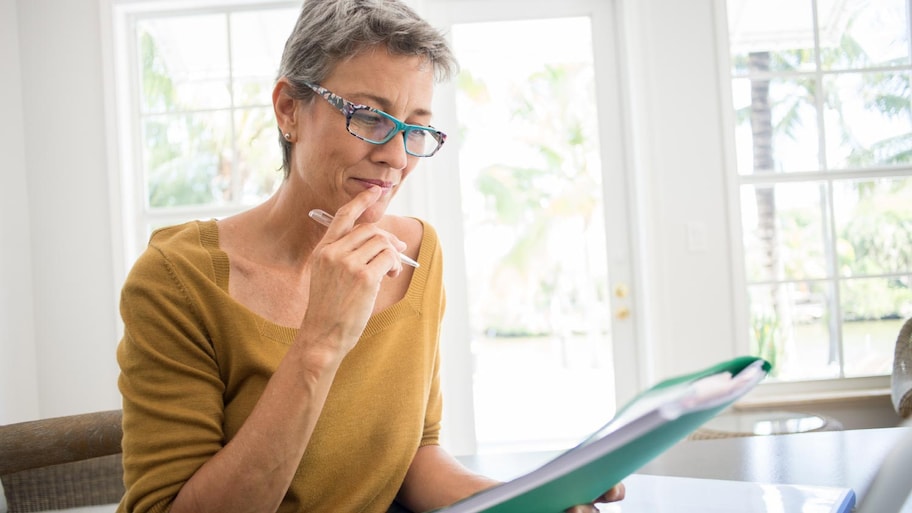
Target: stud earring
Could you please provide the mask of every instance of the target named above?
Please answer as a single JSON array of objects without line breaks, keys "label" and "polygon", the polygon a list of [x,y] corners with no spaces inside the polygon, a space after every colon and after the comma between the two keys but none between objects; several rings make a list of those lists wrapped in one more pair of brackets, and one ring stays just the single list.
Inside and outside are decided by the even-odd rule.
[{"label": "stud earring", "polygon": [[291,137],[290,133],[285,133],[283,134],[285,139],[290,142],[291,141]]}]

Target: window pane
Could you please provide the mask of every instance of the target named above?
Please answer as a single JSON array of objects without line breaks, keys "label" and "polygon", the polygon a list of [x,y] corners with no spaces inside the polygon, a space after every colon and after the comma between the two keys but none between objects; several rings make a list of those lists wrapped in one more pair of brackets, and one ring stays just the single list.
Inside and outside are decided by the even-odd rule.
[{"label": "window pane", "polygon": [[819,135],[816,102],[816,80],[810,77],[790,78],[733,79],[733,99],[737,122],[736,137],[739,172],[743,174],[770,172],[812,171],[820,168],[819,155]]},{"label": "window pane", "polygon": [[830,76],[825,79],[825,89],[828,93],[826,114],[828,167],[833,168],[864,167],[906,164],[912,161],[912,110],[910,106],[910,74],[906,72],[880,72],[876,73],[848,73]]},{"label": "window pane", "polygon": [[235,101],[235,105],[271,105],[271,95],[285,41],[292,29],[299,12],[295,9],[276,9],[278,10],[239,12],[231,15],[231,56]]},{"label": "window pane", "polygon": [[909,292],[909,276],[901,278],[893,279],[874,278],[870,279],[846,280],[841,286],[841,299],[845,317],[843,327],[843,343],[845,350],[845,376],[862,376],[891,374],[895,342],[904,318],[897,311],[903,308],[909,316],[912,303]]},{"label": "window pane", "polygon": [[598,426],[613,409],[613,377],[611,357],[605,235],[590,23],[588,17],[470,24],[453,26],[454,48],[462,69],[458,79],[457,112],[460,122],[460,163],[471,326],[474,335],[476,428],[480,450],[552,448],[569,446]]},{"label": "window pane", "polygon": [[226,107],[230,105],[229,87],[229,71],[226,16],[219,14],[143,20],[137,22],[137,32],[139,41],[141,84],[141,112],[151,113],[208,108]]},{"label": "window pane", "polygon": [[230,140],[230,117],[228,112],[186,115],[162,115],[147,118],[143,123],[144,151],[144,167],[146,171],[147,196],[150,208],[208,204],[221,204],[230,200],[232,159]]},{"label": "window pane", "polygon": [[827,323],[832,315],[831,309],[832,287],[826,282],[792,282],[772,285],[757,285],[749,287],[750,316],[750,336],[753,353],[765,358],[773,364],[771,377],[786,380],[817,379],[839,377],[838,351]]},{"label": "window pane", "polygon": [[899,66],[909,64],[909,31],[908,4],[906,0],[817,0],[821,26],[820,30],[821,64],[823,69],[858,69],[864,67]]},{"label": "window pane", "polygon": [[[841,293],[842,306],[844,313],[844,320],[850,323],[854,321],[874,321],[900,318],[902,311],[908,312],[912,306],[912,297],[909,293],[909,275],[895,278],[877,278],[845,280]],[[895,342],[896,337],[892,336],[890,342]]]},{"label": "window pane", "polygon": [[909,273],[912,268],[912,178],[863,181],[839,181],[834,186],[834,208],[838,244],[839,274],[847,277],[872,275]]},{"label": "window pane", "polygon": [[748,281],[753,282],[825,278],[831,274],[827,272],[823,212],[825,190],[820,183],[798,183],[790,184],[743,186],[741,192],[744,250]]},{"label": "window pane", "polygon": [[732,61],[732,73],[736,75],[758,71],[757,65],[750,62],[760,56],[767,64],[763,71],[809,70],[813,69],[815,57],[814,44],[813,8],[810,0],[729,0],[728,5],[729,33]]}]

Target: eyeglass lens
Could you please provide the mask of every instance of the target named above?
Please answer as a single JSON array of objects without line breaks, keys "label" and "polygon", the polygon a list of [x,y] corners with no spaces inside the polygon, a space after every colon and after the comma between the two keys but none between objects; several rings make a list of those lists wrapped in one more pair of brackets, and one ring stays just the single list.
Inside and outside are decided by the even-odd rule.
[{"label": "eyeglass lens", "polygon": [[[388,141],[398,132],[398,127],[393,120],[367,109],[356,109],[350,116],[348,128],[351,133],[371,143],[382,144]],[[409,153],[419,156],[425,156],[432,155],[437,149],[440,143],[434,131],[423,129],[410,129],[405,129],[405,145]]]}]

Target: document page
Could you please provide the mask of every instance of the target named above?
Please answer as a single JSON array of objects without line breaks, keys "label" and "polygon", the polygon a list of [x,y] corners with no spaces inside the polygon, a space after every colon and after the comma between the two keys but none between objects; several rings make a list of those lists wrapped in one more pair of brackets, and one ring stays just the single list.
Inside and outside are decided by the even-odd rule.
[{"label": "document page", "polygon": [[617,503],[599,505],[599,510],[604,513],[766,513],[772,512],[797,513],[850,513],[855,505],[855,492],[849,488],[814,486],[772,484],[706,479],[632,474],[625,479],[626,499]]}]

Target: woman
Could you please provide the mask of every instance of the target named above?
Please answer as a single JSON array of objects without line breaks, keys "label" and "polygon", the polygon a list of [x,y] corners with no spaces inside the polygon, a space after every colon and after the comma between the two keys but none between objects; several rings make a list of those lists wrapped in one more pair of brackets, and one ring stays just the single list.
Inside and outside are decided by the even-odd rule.
[{"label": "woman", "polygon": [[[396,0],[306,1],[286,48],[272,97],[284,156],[285,179],[273,197],[253,209],[219,221],[193,222],[157,231],[124,285],[121,307],[126,332],[118,349],[124,409],[124,462],[127,491],[118,512],[340,511],[385,512],[395,500],[414,512],[442,507],[497,483],[464,468],[438,446],[441,410],[437,337],[444,304],[440,249],[433,229],[419,220],[385,215],[388,204],[423,156],[434,155],[446,136],[429,126],[434,83],[451,75],[456,65],[442,35]],[[316,208],[335,216],[325,227],[308,215]],[[400,253],[418,262],[418,268],[404,265]],[[622,498],[623,488],[615,488],[605,499]]]}]

